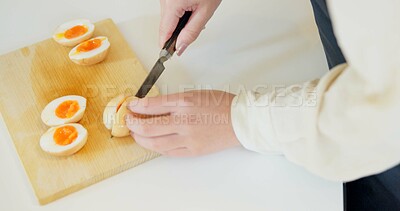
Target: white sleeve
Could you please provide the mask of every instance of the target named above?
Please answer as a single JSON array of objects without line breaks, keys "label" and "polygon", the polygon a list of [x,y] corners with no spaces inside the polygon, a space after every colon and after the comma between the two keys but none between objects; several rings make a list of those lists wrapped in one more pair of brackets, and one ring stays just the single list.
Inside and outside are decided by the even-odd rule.
[{"label": "white sleeve", "polygon": [[262,95],[253,92],[241,93],[236,97],[232,105],[231,113],[234,130],[239,140],[245,148],[262,153],[282,153],[291,161],[326,179],[341,181],[348,181],[383,171],[400,163],[400,11],[400,0],[385,0],[381,1],[369,0],[333,0],[328,4],[334,25],[335,34],[348,63],[336,67],[319,80],[313,81],[298,85],[291,86],[284,89],[273,89]]}]

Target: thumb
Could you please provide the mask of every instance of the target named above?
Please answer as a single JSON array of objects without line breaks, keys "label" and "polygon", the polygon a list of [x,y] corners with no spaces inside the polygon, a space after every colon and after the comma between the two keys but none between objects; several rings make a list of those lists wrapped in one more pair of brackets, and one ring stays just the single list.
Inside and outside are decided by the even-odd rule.
[{"label": "thumb", "polygon": [[164,95],[153,97],[148,97],[140,99],[138,98],[131,101],[127,104],[127,108],[131,111],[138,114],[149,115],[159,115],[171,113],[176,111],[177,107],[177,103],[179,99],[179,95],[177,94],[174,94],[170,95]]}]

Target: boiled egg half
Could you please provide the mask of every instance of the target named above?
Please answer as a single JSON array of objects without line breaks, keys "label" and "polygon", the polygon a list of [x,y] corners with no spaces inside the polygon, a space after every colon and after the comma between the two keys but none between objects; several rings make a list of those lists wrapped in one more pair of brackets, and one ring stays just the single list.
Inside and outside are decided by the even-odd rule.
[{"label": "boiled egg half", "polygon": [[100,36],[93,38],[81,43],[75,47],[70,51],[69,56],[72,61],[77,64],[84,65],[88,65],[95,64],[104,60],[108,52],[110,46],[110,42],[109,42],[107,37],[103,36]]},{"label": "boiled egg half", "polygon": [[44,123],[49,126],[55,126],[64,124],[69,123],[74,123],[80,121],[82,118],[86,108],[86,100],[84,97],[76,95],[68,95],[56,99],[47,104],[43,110],[41,114],[41,118]]},{"label": "boiled egg half", "polygon": [[66,124],[54,127],[53,127],[48,130],[41,136],[40,141],[40,146],[42,150],[50,154],[58,156],[66,156],[71,155],[75,153],[81,149],[86,143],[88,135],[87,131],[82,125],[74,123],[69,123],[71,124]]},{"label": "boiled egg half", "polygon": [[79,20],[74,20],[63,24],[58,27],[55,32],[53,36],[53,39],[60,44],[66,46],[74,46],[82,42],[91,38],[93,34],[95,27],[89,20],[83,19],[77,19]]}]

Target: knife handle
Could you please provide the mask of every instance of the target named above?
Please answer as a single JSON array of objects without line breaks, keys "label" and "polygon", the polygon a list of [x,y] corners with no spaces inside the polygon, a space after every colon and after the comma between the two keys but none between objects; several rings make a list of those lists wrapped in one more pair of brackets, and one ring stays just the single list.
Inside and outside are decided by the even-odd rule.
[{"label": "knife handle", "polygon": [[163,49],[167,50],[171,57],[176,50],[176,42],[179,35],[181,31],[185,26],[189,20],[190,17],[192,13],[192,11],[186,11],[182,17],[180,19],[177,25],[177,26],[172,34],[172,36],[168,39],[164,45]]}]

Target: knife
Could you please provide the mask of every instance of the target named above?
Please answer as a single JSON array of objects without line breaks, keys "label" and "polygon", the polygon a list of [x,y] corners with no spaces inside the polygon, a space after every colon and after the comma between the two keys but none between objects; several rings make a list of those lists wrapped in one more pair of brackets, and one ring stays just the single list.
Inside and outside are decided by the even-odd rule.
[{"label": "knife", "polygon": [[191,11],[186,11],[182,17],[180,19],[171,37],[167,40],[159,54],[159,59],[158,59],[143,83],[139,89],[135,96],[139,98],[144,98],[148,93],[153,86],[164,70],[165,69],[164,64],[164,62],[171,58],[174,53],[176,50],[175,46],[178,36],[187,23],[192,13]]}]

